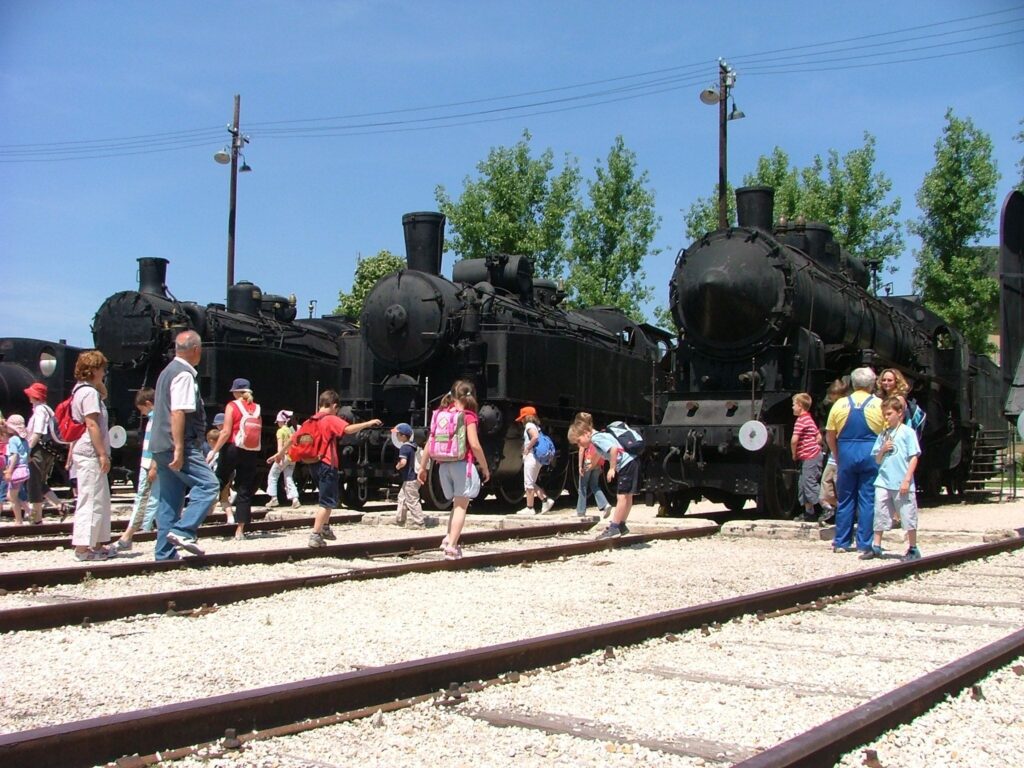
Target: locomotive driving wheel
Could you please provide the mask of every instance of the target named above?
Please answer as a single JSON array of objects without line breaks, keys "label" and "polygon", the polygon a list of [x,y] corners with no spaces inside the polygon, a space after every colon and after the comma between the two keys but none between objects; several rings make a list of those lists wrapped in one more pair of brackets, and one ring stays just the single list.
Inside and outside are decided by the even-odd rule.
[{"label": "locomotive driving wheel", "polygon": [[452,505],[452,501],[447,499],[443,491],[439,475],[440,467],[439,462],[433,461],[429,471],[427,482],[423,488],[425,492],[425,499],[430,510],[443,511],[450,509]]},{"label": "locomotive driving wheel", "polygon": [[515,510],[522,505],[525,494],[521,475],[517,475],[503,481],[497,485],[496,492],[496,497],[502,506]]},{"label": "locomotive driving wheel", "polygon": [[368,484],[359,482],[357,478],[352,478],[345,483],[342,492],[342,498],[346,506],[351,509],[358,510],[363,508],[368,498]]},{"label": "locomotive driving wheel", "polygon": [[768,447],[766,451],[761,485],[757,500],[758,511],[764,516],[772,518],[788,518],[793,516],[797,504],[799,471],[793,461],[789,452],[775,447]]}]

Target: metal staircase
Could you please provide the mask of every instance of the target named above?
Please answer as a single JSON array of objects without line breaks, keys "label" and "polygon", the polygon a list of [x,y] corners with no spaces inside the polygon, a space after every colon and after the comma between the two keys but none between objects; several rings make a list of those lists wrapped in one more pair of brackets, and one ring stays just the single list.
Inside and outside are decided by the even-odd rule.
[{"label": "metal staircase", "polygon": [[1001,502],[1006,492],[1005,470],[1010,439],[1009,430],[980,430],[975,434],[974,448],[965,485],[965,495],[974,497],[983,495],[994,496]]}]

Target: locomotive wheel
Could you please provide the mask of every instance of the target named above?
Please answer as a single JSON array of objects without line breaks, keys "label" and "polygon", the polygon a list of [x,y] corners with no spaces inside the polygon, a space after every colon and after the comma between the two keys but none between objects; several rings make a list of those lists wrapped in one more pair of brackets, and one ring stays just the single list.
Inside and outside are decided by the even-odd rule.
[{"label": "locomotive wheel", "polygon": [[452,502],[445,497],[441,484],[439,476],[439,465],[434,461],[429,473],[428,481],[423,489],[425,492],[427,505],[429,509],[437,511],[444,511],[451,508]]},{"label": "locomotive wheel", "polygon": [[744,507],[747,500],[746,497],[730,497],[724,500],[724,505],[728,511],[735,513],[740,512]]},{"label": "locomotive wheel", "polygon": [[[672,496],[659,498],[659,507],[657,517],[680,517],[684,516],[692,500],[687,496],[676,495]],[[612,496],[609,496],[609,500],[613,505]]]},{"label": "locomotive wheel", "polygon": [[496,493],[496,497],[500,504],[510,509],[516,510],[522,506],[525,493],[521,476],[517,475],[504,481],[497,486]]},{"label": "locomotive wheel", "polygon": [[763,516],[771,518],[789,518],[793,516],[796,509],[799,473],[788,451],[769,448],[764,460],[762,481],[757,501],[758,512]]},{"label": "locomotive wheel", "polygon": [[363,508],[368,498],[369,491],[367,483],[360,483],[355,479],[351,479],[346,482],[342,491],[342,499],[348,508],[357,510]]}]

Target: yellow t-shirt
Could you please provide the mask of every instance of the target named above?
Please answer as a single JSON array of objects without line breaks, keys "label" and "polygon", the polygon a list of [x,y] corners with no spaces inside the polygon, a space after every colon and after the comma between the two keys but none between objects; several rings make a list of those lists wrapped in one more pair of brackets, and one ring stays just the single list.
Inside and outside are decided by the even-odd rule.
[{"label": "yellow t-shirt", "polygon": [[[871,393],[857,390],[849,397],[845,396],[834,403],[829,413],[826,426],[826,430],[833,431],[839,436],[849,416],[851,397],[856,405],[863,403],[868,397],[872,397]],[[878,397],[874,397],[873,401],[864,407],[865,419],[870,429],[876,434],[882,433],[885,423],[881,408],[881,401]]]}]

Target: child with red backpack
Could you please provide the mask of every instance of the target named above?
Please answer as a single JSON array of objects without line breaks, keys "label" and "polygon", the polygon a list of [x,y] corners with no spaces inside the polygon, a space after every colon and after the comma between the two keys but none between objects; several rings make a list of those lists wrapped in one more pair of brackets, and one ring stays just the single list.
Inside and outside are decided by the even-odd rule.
[{"label": "child with red backpack", "polygon": [[381,426],[381,420],[374,419],[359,423],[351,423],[338,416],[340,397],[336,391],[328,389],[321,393],[318,403],[318,412],[300,426],[287,445],[272,457],[275,461],[283,460],[286,455],[297,463],[318,463],[317,471],[319,495],[319,508],[315,514],[313,529],[309,538],[308,545],[313,548],[326,547],[326,540],[332,540],[336,538],[329,525],[330,514],[339,504],[339,481],[338,477],[339,461],[337,441],[340,436],[355,434],[367,428]]},{"label": "child with red backpack", "polygon": [[[440,480],[444,496],[453,502],[447,535],[441,544],[445,559],[456,560],[463,556],[459,541],[471,499],[478,495],[482,484],[490,481],[489,469],[478,435],[478,407],[473,384],[466,380],[457,380],[442,399],[438,410],[433,413],[425,458],[417,476],[420,484],[426,484],[432,463],[438,463]],[[479,475],[474,463],[479,465]]]},{"label": "child with red backpack", "polygon": [[218,476],[221,480],[223,491],[233,475],[236,491],[234,518],[236,526],[235,540],[244,540],[244,528],[251,520],[252,498],[255,492],[256,478],[261,441],[262,423],[260,406],[254,401],[250,380],[238,378],[233,381],[230,390],[233,400],[226,405],[224,412],[224,423],[216,442],[207,455],[207,464],[218,463]]}]

